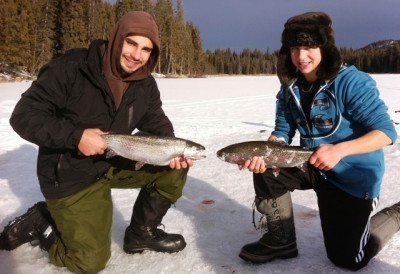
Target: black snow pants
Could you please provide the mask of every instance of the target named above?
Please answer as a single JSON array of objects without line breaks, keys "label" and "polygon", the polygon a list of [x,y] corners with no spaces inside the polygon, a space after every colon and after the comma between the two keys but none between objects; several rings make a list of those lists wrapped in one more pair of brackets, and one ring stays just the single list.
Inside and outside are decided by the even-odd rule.
[{"label": "black snow pants", "polygon": [[311,167],[305,172],[297,168],[289,168],[281,169],[279,175],[275,177],[270,168],[264,174],[254,174],[253,178],[256,195],[267,199],[280,197],[288,191],[314,189],[317,196],[321,223],[327,255],[328,257],[335,265],[353,270],[357,270],[367,265],[371,258],[376,255],[376,251],[375,243],[369,240],[369,229],[371,216],[377,205],[378,199],[363,199],[355,197],[341,190],[325,179],[316,168]]}]

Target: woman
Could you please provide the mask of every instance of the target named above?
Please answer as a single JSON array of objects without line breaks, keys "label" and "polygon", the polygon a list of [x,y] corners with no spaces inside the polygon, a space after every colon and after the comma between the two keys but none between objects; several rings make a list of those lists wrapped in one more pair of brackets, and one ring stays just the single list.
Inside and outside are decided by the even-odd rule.
[{"label": "woman", "polygon": [[281,84],[281,88],[277,96],[276,119],[275,129],[268,140],[291,143],[296,131],[300,132],[300,145],[315,150],[309,161],[309,167],[306,173],[296,168],[287,168],[280,171],[279,175],[275,177],[272,170],[266,170],[263,159],[258,157],[246,162],[242,167],[254,172],[255,206],[267,222],[265,226],[267,230],[259,241],[245,245],[239,255],[243,260],[261,263],[277,258],[292,258],[298,255],[290,191],[297,189],[314,189],[317,195],[322,229],[328,258],[337,266],[355,270],[362,268],[375,256],[393,234],[399,230],[400,216],[400,202],[371,216],[377,205],[384,169],[384,156],[382,148],[395,142],[397,135],[384,103],[380,98],[375,82],[371,77],[355,68],[342,65],[340,54],[335,45],[330,16],[322,12],[308,12],[288,19],[282,34],[282,46],[279,53],[278,64],[278,74]]}]

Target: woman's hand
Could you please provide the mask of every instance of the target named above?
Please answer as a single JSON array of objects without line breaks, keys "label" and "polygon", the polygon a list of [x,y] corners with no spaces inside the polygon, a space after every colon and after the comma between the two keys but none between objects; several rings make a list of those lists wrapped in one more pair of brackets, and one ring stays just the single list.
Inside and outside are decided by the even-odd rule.
[{"label": "woman's hand", "polygon": [[247,169],[252,172],[255,173],[264,173],[267,169],[265,165],[264,159],[261,157],[254,157],[250,160],[246,160],[244,164],[239,166],[240,169]]}]

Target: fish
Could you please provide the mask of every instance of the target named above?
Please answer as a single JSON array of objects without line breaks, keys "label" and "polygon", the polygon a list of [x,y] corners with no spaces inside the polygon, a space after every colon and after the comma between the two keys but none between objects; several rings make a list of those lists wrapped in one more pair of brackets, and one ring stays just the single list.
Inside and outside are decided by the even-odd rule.
[{"label": "fish", "polygon": [[304,171],[305,171],[309,159],[313,152],[313,150],[299,146],[291,146],[284,143],[269,141],[248,141],[229,145],[217,151],[217,157],[223,161],[230,163],[236,164],[240,166],[244,164],[246,160],[250,160],[256,156],[263,158],[267,168],[272,168],[275,176],[278,176],[280,168],[297,167]]},{"label": "fish", "polygon": [[118,156],[138,162],[134,165],[136,170],[140,169],[145,164],[160,166],[168,165],[171,159],[177,157],[181,157],[184,159],[199,160],[207,157],[204,155],[205,147],[202,145],[186,139],[174,137],[147,135],[140,135],[118,134],[110,133],[101,135],[107,146],[106,158]]}]

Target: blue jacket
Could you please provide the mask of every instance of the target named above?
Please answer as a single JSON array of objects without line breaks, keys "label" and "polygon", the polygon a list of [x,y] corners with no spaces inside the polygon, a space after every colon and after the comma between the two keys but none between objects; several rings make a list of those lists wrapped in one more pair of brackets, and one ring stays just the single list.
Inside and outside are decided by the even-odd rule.
[{"label": "blue jacket", "polygon": [[[379,97],[379,92],[376,86],[376,82],[367,74],[358,70],[354,66],[348,67],[343,66],[335,79],[322,85],[314,97],[310,112],[311,127],[307,122],[306,117],[300,103],[300,91],[296,79],[289,88],[282,87],[277,96],[275,129],[271,134],[283,139],[290,144],[298,129],[300,135],[300,145],[308,148],[315,149],[321,144],[333,144],[357,138],[373,130],[380,130],[395,142],[397,134],[393,124],[387,112],[387,107]],[[380,149],[369,153],[348,156],[344,158],[330,171],[321,171],[327,180],[346,192],[354,196],[365,199],[378,198],[385,168],[383,150]]]}]

